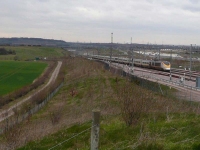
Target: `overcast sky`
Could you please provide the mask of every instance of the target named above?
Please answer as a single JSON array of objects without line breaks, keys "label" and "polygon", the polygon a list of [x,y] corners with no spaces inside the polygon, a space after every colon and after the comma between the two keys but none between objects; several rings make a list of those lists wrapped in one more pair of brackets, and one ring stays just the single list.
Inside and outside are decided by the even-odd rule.
[{"label": "overcast sky", "polygon": [[200,45],[200,0],[0,0],[0,37],[34,37],[63,40],[71,42],[104,42],[109,43],[111,40],[111,34],[113,31],[114,43],[119,43],[130,42],[131,36],[134,43],[173,44],[196,44]]}]

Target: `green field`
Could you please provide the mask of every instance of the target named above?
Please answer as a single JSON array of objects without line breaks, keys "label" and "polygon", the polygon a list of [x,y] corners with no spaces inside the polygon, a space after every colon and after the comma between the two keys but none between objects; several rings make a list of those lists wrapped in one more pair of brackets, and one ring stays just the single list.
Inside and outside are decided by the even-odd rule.
[{"label": "green field", "polygon": [[4,95],[9,93],[24,86],[32,83],[44,70],[47,66],[47,64],[46,63],[32,62],[14,61],[0,61],[0,69],[1,67],[0,76],[0,95]]},{"label": "green field", "polygon": [[0,55],[0,60],[13,60],[15,56],[19,57],[18,58],[18,60],[32,60],[36,58],[37,57],[45,58],[44,57],[50,58],[55,57],[59,57],[63,56],[62,51],[62,49],[53,47],[38,47],[34,46],[36,47],[26,46],[4,46],[6,47],[2,47],[5,48],[7,50],[15,50],[16,54],[16,55]]}]

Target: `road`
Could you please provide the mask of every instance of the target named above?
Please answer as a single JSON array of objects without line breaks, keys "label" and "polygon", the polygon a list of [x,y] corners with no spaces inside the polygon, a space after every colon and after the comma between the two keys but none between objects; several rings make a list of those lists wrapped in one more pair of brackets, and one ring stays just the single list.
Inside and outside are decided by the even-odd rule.
[{"label": "road", "polygon": [[61,60],[60,62],[59,60],[58,63],[49,80],[44,86],[36,91],[36,92],[29,96],[23,99],[19,102],[12,106],[7,109],[0,112],[0,122],[1,122],[6,119],[13,115],[14,115],[14,113],[13,109],[17,108],[18,107],[27,101],[31,99],[32,95],[33,96],[47,87],[56,80],[57,77],[62,64]]}]

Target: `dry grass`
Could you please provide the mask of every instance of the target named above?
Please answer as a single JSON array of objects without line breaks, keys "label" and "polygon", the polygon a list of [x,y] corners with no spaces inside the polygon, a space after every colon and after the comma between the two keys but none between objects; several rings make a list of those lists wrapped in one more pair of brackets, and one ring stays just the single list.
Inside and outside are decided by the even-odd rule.
[{"label": "dry grass", "polygon": [[[15,141],[13,146],[13,148],[19,147],[32,140],[40,139],[45,136],[55,132],[64,127],[79,123],[82,123],[86,121],[91,120],[91,113],[93,109],[100,109],[103,115],[110,115],[114,114],[119,113],[118,107],[113,107],[112,103],[116,103],[114,98],[116,96],[110,84],[109,78],[111,78],[112,74],[104,70],[104,66],[102,64],[92,61],[86,60],[81,58],[77,58],[69,57],[66,61],[66,66],[65,84],[56,96],[37,114],[32,116],[20,125],[23,128],[20,128],[20,132],[18,135],[18,140],[7,140],[9,139],[5,136],[0,145],[1,146],[10,149],[7,143],[12,143],[10,142]],[[14,136],[11,133],[10,137]],[[16,126],[16,131],[18,128]]]},{"label": "dry grass", "polygon": [[[197,109],[193,107],[189,107],[182,102],[178,102],[160,95],[144,89],[129,81],[121,78],[117,73],[121,71],[111,69],[110,72],[106,71],[103,64],[81,58],[67,57],[65,64],[65,83],[59,92],[39,113],[32,116],[20,125],[11,131],[12,134],[5,135],[0,145],[3,149],[13,149],[24,145],[28,142],[34,140],[38,140],[59,130],[74,124],[80,124],[85,122],[91,120],[91,113],[93,109],[100,109],[103,116],[119,115],[121,110],[123,118],[127,125],[137,124],[145,114],[152,114],[155,119],[158,117],[159,113],[164,113],[169,122],[171,117],[169,114],[172,112],[186,112],[197,111]],[[16,140],[13,133],[16,133],[18,138]],[[12,148],[7,146],[12,143]]]},{"label": "dry grass", "polygon": [[166,95],[164,96],[159,94],[143,88],[129,81],[124,82],[126,83],[116,83],[116,87],[120,87],[116,89],[118,94],[117,93],[118,99],[120,104],[121,112],[123,119],[128,126],[135,125],[139,122],[140,122],[144,115],[151,114],[155,117],[156,117],[162,114],[166,114],[167,121],[171,120],[170,119],[169,114],[174,113],[194,113],[199,114],[199,109],[198,105],[193,105],[193,103],[175,98],[176,97],[169,97]]}]

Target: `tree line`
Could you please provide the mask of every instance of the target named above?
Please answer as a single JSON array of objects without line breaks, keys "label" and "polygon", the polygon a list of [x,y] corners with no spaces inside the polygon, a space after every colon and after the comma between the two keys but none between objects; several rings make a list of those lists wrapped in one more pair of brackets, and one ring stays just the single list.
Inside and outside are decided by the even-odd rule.
[{"label": "tree line", "polygon": [[7,50],[4,48],[0,48],[0,55],[16,55],[16,54],[15,50],[9,50],[11,49]]}]

